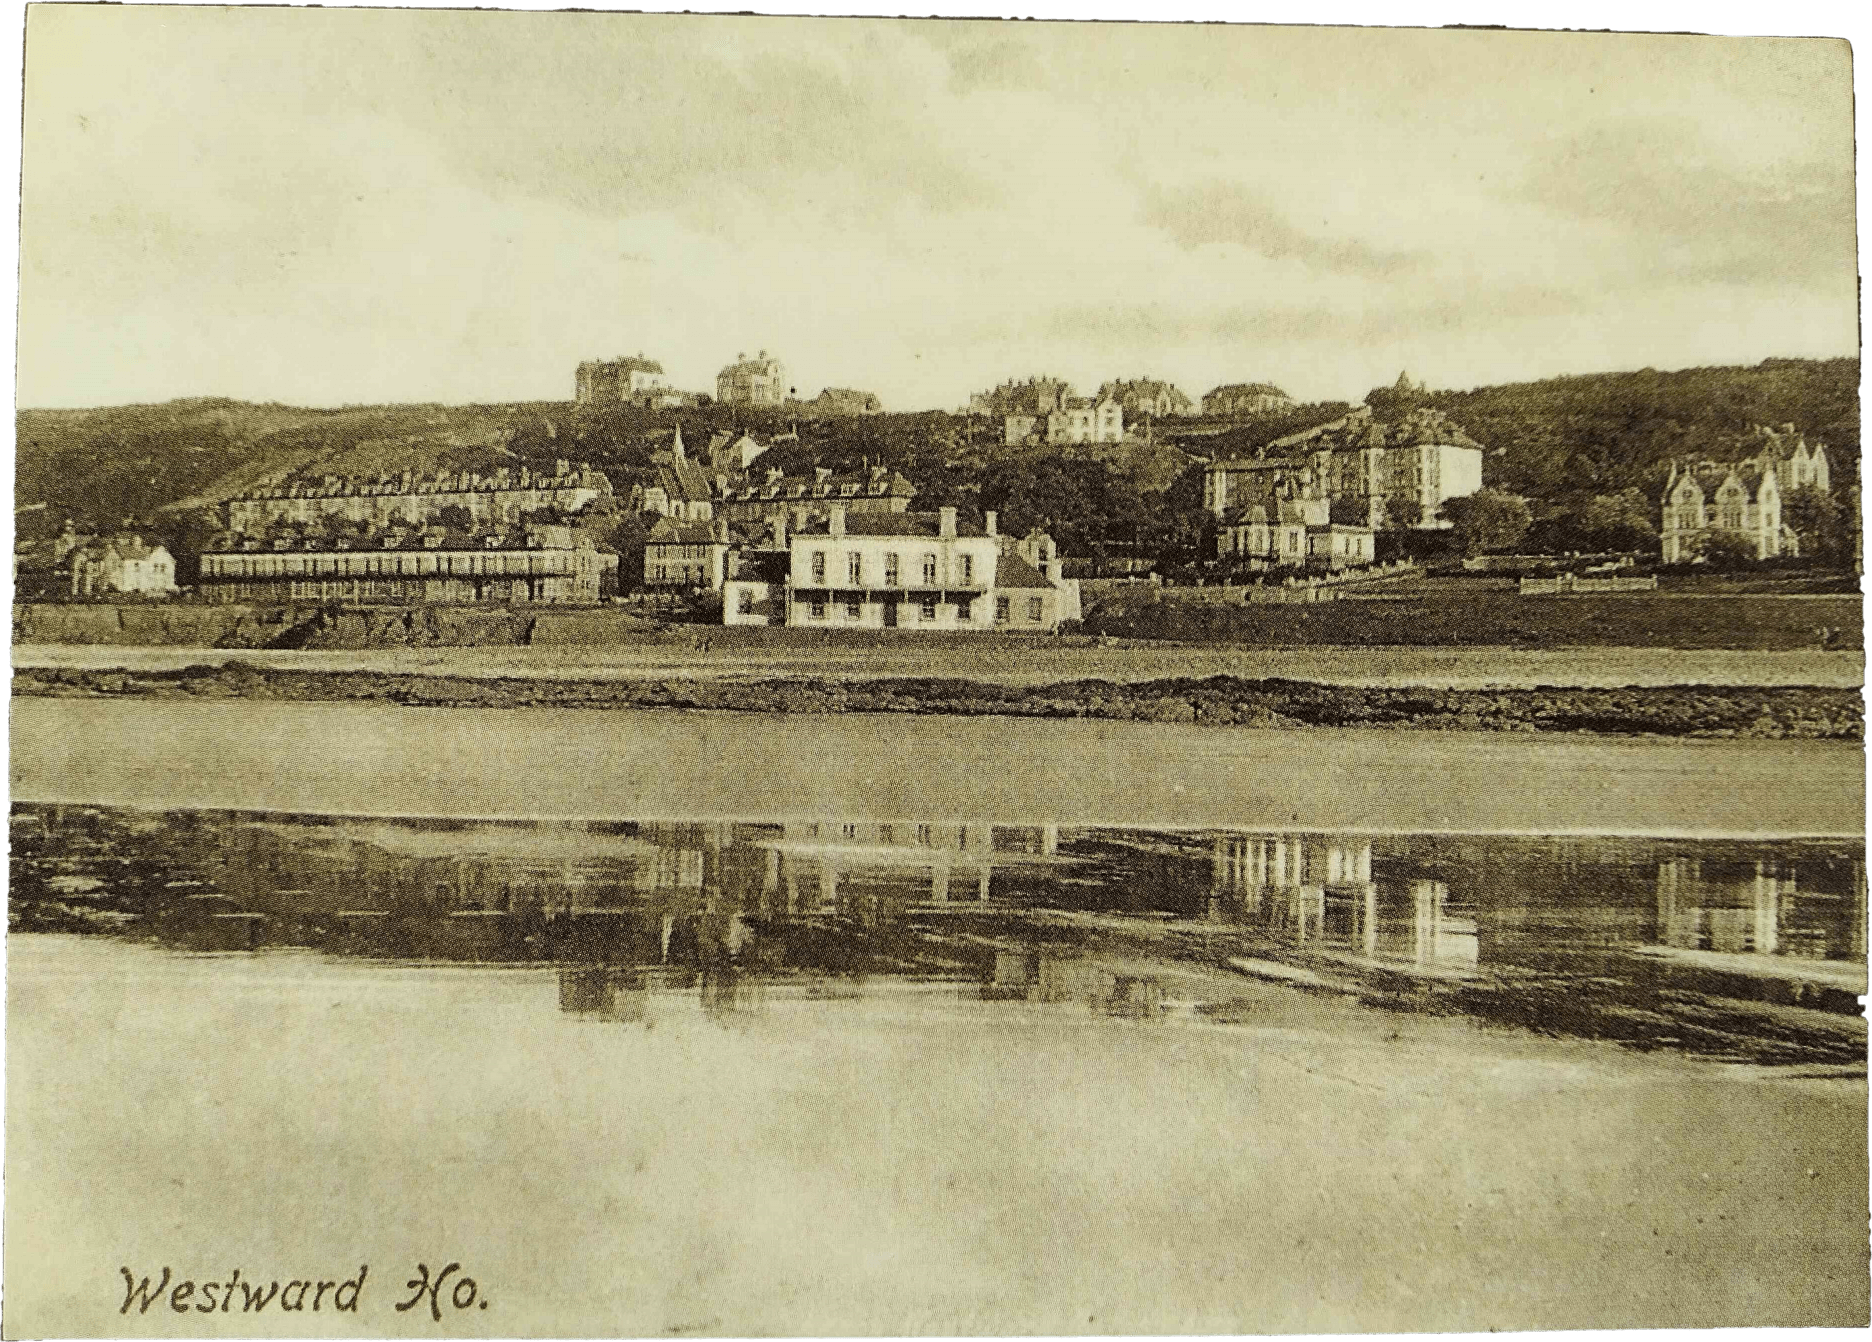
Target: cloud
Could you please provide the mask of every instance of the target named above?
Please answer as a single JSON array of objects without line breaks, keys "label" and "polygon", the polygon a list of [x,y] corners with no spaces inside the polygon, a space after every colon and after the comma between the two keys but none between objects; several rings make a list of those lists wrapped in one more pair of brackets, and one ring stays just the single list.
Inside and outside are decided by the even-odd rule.
[{"label": "cloud", "polygon": [[1597,224],[1616,231],[1617,245],[1628,250],[1635,265],[1665,283],[1776,284],[1831,291],[1852,283],[1855,255],[1854,187],[1850,162],[1808,158],[1774,158],[1753,164],[1719,156],[1706,133],[1693,124],[1660,117],[1611,122],[1572,134],[1535,159],[1522,179],[1506,192],[1511,200],[1535,205],[1562,219]]},{"label": "cloud", "polygon": [[1394,279],[1422,267],[1430,260],[1427,252],[1384,250],[1356,238],[1304,231],[1286,220],[1277,209],[1252,189],[1234,182],[1215,182],[1174,190],[1151,186],[1145,193],[1142,221],[1167,233],[1179,247],[1188,250],[1211,244],[1235,244],[1273,260],[1295,260],[1314,270],[1373,279]]},{"label": "cloud", "polygon": [[[610,218],[666,211],[710,233],[744,234],[783,212],[885,221],[904,209],[940,214],[992,204],[1000,197],[993,181],[944,139],[947,65],[928,48],[886,28],[866,31],[835,23],[803,28],[782,20],[499,14],[482,40],[398,46],[379,98],[382,108],[433,139],[444,159],[496,196],[518,192]],[[523,36],[528,60],[510,60],[503,38]],[[438,98],[451,105],[449,118],[434,115]]]}]

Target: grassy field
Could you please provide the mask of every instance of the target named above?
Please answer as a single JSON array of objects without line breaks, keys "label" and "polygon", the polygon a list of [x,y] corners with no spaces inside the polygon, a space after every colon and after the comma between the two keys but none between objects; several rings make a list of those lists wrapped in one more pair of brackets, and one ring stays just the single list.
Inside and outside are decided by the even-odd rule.
[{"label": "grassy field", "polygon": [[1105,594],[1087,614],[1086,631],[1107,636],[1260,646],[1479,646],[1512,648],[1631,647],[1755,650],[1854,649],[1863,643],[1862,603],[1857,595],[1791,597],[1719,590],[1524,597],[1505,581],[1459,579],[1418,583],[1389,590],[1384,599],[1350,599],[1306,605],[1230,605],[1179,598],[1176,590],[1144,586]]}]

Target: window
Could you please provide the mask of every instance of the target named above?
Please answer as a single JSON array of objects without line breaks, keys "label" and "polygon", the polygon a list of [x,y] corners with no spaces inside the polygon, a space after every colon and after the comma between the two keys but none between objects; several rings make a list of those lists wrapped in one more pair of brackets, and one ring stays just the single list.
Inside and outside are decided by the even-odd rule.
[{"label": "window", "polygon": [[973,583],[973,555],[963,554],[960,559],[961,565],[961,580],[964,585]]},{"label": "window", "polygon": [[862,604],[860,600],[852,599],[845,602],[845,613],[848,621],[859,621],[862,616]]},{"label": "window", "polygon": [[937,582],[938,558],[935,553],[929,553],[924,556],[922,566],[923,582],[925,586],[935,586]]},{"label": "window", "polygon": [[886,587],[894,588],[900,585],[900,570],[899,555],[893,552],[887,554],[885,558],[884,583]]},{"label": "window", "polygon": [[937,614],[937,600],[933,598],[924,598],[921,603],[921,619],[925,622],[934,622]]},{"label": "window", "polygon": [[826,583],[827,563],[827,557],[825,552],[816,550],[812,552],[811,563],[811,576],[813,584],[817,586],[822,586]]},{"label": "window", "polygon": [[1043,618],[1043,597],[1031,597],[1028,602],[1028,619],[1033,622],[1040,622]]},{"label": "window", "polygon": [[809,618],[816,621],[824,621],[827,617],[827,602],[823,599],[813,599],[809,605]]},{"label": "window", "polygon": [[964,623],[973,623],[973,602],[968,600],[958,602],[958,621]]},{"label": "window", "polygon": [[855,553],[848,556],[848,572],[850,584],[854,586],[862,585],[863,573],[862,556]]},{"label": "window", "polygon": [[1005,624],[1009,622],[1010,616],[1010,597],[996,597],[996,623]]}]

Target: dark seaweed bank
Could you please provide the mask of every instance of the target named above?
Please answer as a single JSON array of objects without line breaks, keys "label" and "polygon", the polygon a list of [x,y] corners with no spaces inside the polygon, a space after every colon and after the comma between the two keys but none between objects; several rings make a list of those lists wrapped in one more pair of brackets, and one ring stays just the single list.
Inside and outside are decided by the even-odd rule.
[{"label": "dark seaweed bank", "polygon": [[38,669],[15,673],[15,695],[189,699],[235,698],[384,702],[414,707],[676,709],[802,714],[865,712],[1101,719],[1243,727],[1340,727],[1579,733],[1678,737],[1863,741],[1863,708],[1857,691],[1836,688],[1696,686],[1605,688],[1449,689],[1340,686],[1282,679],[1173,678],[1127,683],[1088,678],[1025,688],[950,678],[777,679],[752,682],[715,679],[570,680],[282,670],[232,663],[156,672]]}]

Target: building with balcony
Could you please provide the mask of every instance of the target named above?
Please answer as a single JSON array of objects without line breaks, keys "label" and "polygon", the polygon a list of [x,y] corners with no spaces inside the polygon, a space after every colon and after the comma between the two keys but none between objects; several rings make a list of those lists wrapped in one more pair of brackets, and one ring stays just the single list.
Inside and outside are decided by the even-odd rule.
[{"label": "building with balcony", "polygon": [[[765,572],[743,576],[739,568],[724,588],[724,624],[773,624],[810,628],[899,629],[987,632],[998,628],[1049,631],[1078,613],[1078,583],[1065,579],[1050,540],[1037,536],[1016,545],[998,534],[992,512],[980,528],[960,524],[955,508],[944,508],[933,514],[856,511],[834,502],[826,519],[796,531],[780,520],[767,553],[786,557],[764,560]],[[1016,586],[1004,587],[999,582],[1004,561]],[[1031,545],[1038,567],[1021,552],[1021,545]]]},{"label": "building with balcony", "polygon": [[281,526],[266,534],[223,533],[200,556],[199,591],[212,604],[310,601],[366,604],[499,603],[593,604],[601,598],[607,575],[616,575],[617,555],[598,551],[589,536],[566,525],[532,524],[510,530],[471,533],[440,525],[389,530],[372,535]]}]

